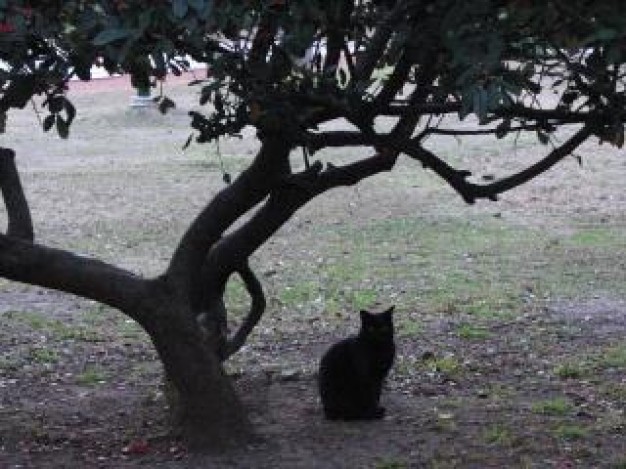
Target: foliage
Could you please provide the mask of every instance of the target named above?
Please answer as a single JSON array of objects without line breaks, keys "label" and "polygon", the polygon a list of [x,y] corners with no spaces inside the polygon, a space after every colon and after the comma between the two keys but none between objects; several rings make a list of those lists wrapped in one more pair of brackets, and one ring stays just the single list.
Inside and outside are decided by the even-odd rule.
[{"label": "foliage", "polygon": [[[445,132],[437,126],[442,116],[456,112],[462,119],[472,113],[499,138],[513,131],[535,131],[541,143],[549,143],[557,126],[570,123],[587,123],[600,138],[621,148],[624,138],[624,73],[620,67],[626,57],[625,20],[619,13],[620,2],[556,1],[538,5],[523,0],[497,1],[493,0],[365,1],[295,1],[133,0],[38,2],[7,0],[0,2],[1,28],[0,57],[7,65],[0,75],[1,92],[0,111],[24,107],[33,94],[45,94],[50,115],[43,124],[46,130],[55,125],[63,137],[76,112],[63,94],[65,82],[73,76],[88,80],[94,63],[111,72],[125,71],[155,77],[187,68],[186,56],[210,64],[211,77],[202,83],[200,102],[214,105],[208,117],[195,112],[192,123],[200,143],[238,132],[248,123],[265,130],[288,127],[296,144],[307,146],[312,152],[325,145],[384,142],[373,129],[374,118],[383,115],[401,116],[402,124],[394,127],[395,137],[419,129],[421,140],[428,134]],[[342,116],[359,129],[342,143],[311,132],[321,123]],[[542,108],[538,96],[550,91],[558,96],[552,108]]]}]

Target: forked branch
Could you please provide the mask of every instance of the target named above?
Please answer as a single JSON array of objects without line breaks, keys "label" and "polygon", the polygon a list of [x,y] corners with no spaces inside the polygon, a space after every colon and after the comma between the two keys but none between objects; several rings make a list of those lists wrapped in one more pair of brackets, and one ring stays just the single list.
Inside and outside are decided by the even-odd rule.
[{"label": "forked branch", "polygon": [[426,167],[431,169],[446,181],[450,186],[456,190],[467,203],[474,203],[477,199],[484,198],[495,200],[499,194],[519,186],[545,172],[574,151],[593,134],[593,129],[588,126],[584,126],[560,146],[555,148],[547,156],[531,166],[519,172],[489,184],[481,185],[468,182],[467,177],[471,176],[470,172],[457,170],[453,168],[433,153],[421,146],[418,137],[402,144],[401,150],[411,157],[419,161]]},{"label": "forked branch", "polygon": [[140,322],[138,303],[146,296],[149,282],[127,271],[92,258],[76,255],[66,251],[35,244],[29,241],[0,234],[0,276],[12,280],[62,291],[100,302],[119,309]]},{"label": "forked branch", "polygon": [[272,191],[269,198],[259,210],[243,225],[223,238],[212,253],[213,261],[216,271],[211,273],[219,278],[225,278],[229,273],[237,270],[237,266],[251,255],[282,226],[288,221],[295,212],[316,196],[330,189],[355,184],[368,177],[392,169],[397,159],[397,155],[389,151],[384,151],[350,164],[342,166],[329,166],[324,170],[322,163],[318,161],[302,172],[284,178],[282,184]]},{"label": "forked branch", "polygon": [[224,232],[240,217],[266,198],[275,185],[291,171],[288,158],[291,147],[291,143],[280,137],[270,137],[263,141],[262,147],[252,164],[229,185],[220,191],[200,213],[183,236],[173,256],[167,271],[169,277],[181,283],[182,290],[192,291],[192,287],[202,280],[201,269],[208,252],[221,238]]}]

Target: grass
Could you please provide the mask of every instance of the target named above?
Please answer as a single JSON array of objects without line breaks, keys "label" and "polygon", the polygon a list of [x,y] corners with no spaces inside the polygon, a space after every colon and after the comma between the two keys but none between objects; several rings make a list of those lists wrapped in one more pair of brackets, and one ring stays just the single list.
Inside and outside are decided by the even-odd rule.
[{"label": "grass", "polygon": [[[400,295],[400,306],[408,309],[420,307],[427,310],[469,315],[490,320],[511,319],[523,307],[525,298],[532,292],[534,298],[553,296],[557,291],[566,296],[584,295],[596,288],[598,275],[593,259],[619,249],[620,239],[615,236],[585,236],[585,243],[553,243],[553,236],[549,231],[527,226],[508,225],[489,217],[477,217],[472,220],[411,217],[397,217],[376,221],[365,226],[343,226],[310,234],[330,247],[329,257],[342,260],[320,267],[320,277],[326,279],[319,287],[326,292],[347,289],[370,292],[368,299],[354,301],[349,298],[344,301],[352,307],[366,303],[371,298],[384,296],[380,287],[389,284],[400,290],[405,285],[420,295]],[[614,274],[603,277],[602,287],[608,291],[623,292],[623,274],[616,269]],[[375,288],[365,283],[365,279],[375,279]],[[573,270],[577,275],[568,275]]]},{"label": "grass", "polygon": [[462,365],[456,357],[450,355],[438,358],[437,357],[427,360],[426,363],[427,368],[434,372],[441,373],[451,378],[458,377],[462,372]]},{"label": "grass", "polygon": [[613,227],[607,227],[598,226],[579,229],[576,233],[564,239],[564,241],[567,245],[585,247],[600,247],[610,245],[615,245],[616,243],[623,242],[623,234]]},{"label": "grass", "polygon": [[492,335],[486,328],[466,323],[465,323],[458,326],[456,331],[459,337],[466,340],[483,340],[488,338]]},{"label": "grass", "polygon": [[378,294],[375,290],[369,289],[365,289],[352,292],[351,298],[352,308],[355,310],[370,309],[375,302],[378,298]]},{"label": "grass", "polygon": [[305,304],[309,304],[315,300],[320,294],[320,288],[318,283],[314,281],[302,281],[285,286],[278,294],[280,302],[285,306],[289,308],[303,308]]},{"label": "grass", "polygon": [[75,377],[77,384],[85,386],[95,386],[100,384],[104,384],[108,378],[107,374],[104,370],[97,368],[88,368]]},{"label": "grass", "polygon": [[620,345],[609,346],[605,348],[597,354],[594,360],[595,365],[602,368],[626,368],[626,344],[618,344]]},{"label": "grass", "polygon": [[489,444],[502,445],[506,445],[510,444],[512,440],[512,436],[510,430],[506,427],[502,425],[498,424],[494,424],[489,427],[484,431],[483,436],[484,441]]},{"label": "grass", "polygon": [[626,345],[617,344],[605,346],[591,353],[585,353],[575,358],[570,358],[563,362],[556,365],[553,370],[554,375],[562,379],[580,379],[608,369],[621,369],[626,368]]},{"label": "grass", "polygon": [[558,426],[554,429],[554,433],[558,438],[566,440],[578,440],[586,438],[589,434],[589,430],[581,426],[572,424],[563,424]]},{"label": "grass", "polygon": [[404,316],[396,316],[394,319],[394,332],[397,337],[404,338],[415,338],[423,334],[423,327],[422,323],[415,318],[408,318]]},{"label": "grass", "polygon": [[38,347],[34,347],[30,349],[29,354],[30,359],[35,363],[42,364],[54,364],[58,362],[59,358],[58,354],[55,349],[48,347],[40,346]]},{"label": "grass", "polygon": [[584,363],[574,362],[566,362],[556,366],[554,369],[554,374],[558,377],[562,379],[578,379],[583,377],[588,373],[588,369]]},{"label": "grass", "polygon": [[573,410],[573,406],[570,400],[562,397],[555,397],[555,398],[539,401],[532,404],[531,410],[535,413],[550,416],[564,416],[568,414]]}]

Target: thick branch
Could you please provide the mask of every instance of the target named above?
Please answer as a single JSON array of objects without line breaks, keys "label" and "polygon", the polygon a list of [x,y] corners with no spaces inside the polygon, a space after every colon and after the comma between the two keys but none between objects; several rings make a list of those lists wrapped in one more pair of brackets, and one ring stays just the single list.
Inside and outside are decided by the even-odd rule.
[{"label": "thick branch", "polygon": [[0,235],[0,276],[12,280],[71,293],[103,303],[119,309],[139,321],[138,303],[145,297],[149,282],[129,272],[94,259],[75,255],[66,251],[47,247],[4,235]]},{"label": "thick branch", "polygon": [[326,191],[335,187],[353,185],[370,176],[392,169],[397,159],[397,155],[391,152],[381,152],[370,157],[341,167],[329,166],[326,170],[322,170],[322,163],[316,162],[308,169],[286,179],[283,185],[272,192],[270,198],[249,221],[223,239],[211,252],[212,267],[222,273],[211,272],[224,279],[241,263],[253,253],[283,225],[287,222],[294,213],[312,199]]},{"label": "thick branch", "polygon": [[258,66],[265,63],[267,55],[277,33],[277,24],[274,9],[270,7],[261,18],[255,34],[249,56],[249,65],[252,67]]},{"label": "thick branch", "polygon": [[386,81],[382,89],[376,97],[373,103],[375,107],[387,107],[397,94],[404,86],[412,66],[411,62],[408,58],[406,54],[403,54],[398,61],[390,77]]},{"label": "thick branch", "polygon": [[266,299],[260,282],[247,263],[237,270],[251,298],[251,304],[248,314],[240,326],[238,330],[228,342],[226,347],[224,360],[228,358],[240,350],[245,343],[248,337],[261,318],[266,308]]},{"label": "thick branch", "polygon": [[325,131],[327,132],[307,133],[304,137],[305,143],[309,151],[313,153],[323,148],[331,147],[360,146],[373,146],[380,143],[385,137],[372,133],[365,133],[358,131]]},{"label": "thick branch", "polygon": [[265,139],[259,152],[253,163],[231,184],[219,192],[192,223],[182,238],[173,256],[167,272],[168,277],[182,283],[179,287],[191,293],[191,288],[201,279],[200,273],[207,254],[211,248],[221,237],[224,232],[240,217],[268,196],[279,180],[291,172],[288,157],[292,145],[281,136],[273,136]]},{"label": "thick branch", "polygon": [[[425,104],[430,93],[430,86],[436,76],[436,68],[433,54],[426,54],[418,68],[415,88],[409,99],[409,109],[416,108],[423,104]],[[405,139],[411,136],[420,120],[421,115],[414,112],[408,112],[401,116],[398,122],[393,128],[392,133],[396,139]]]},{"label": "thick branch", "polygon": [[544,158],[533,165],[515,174],[486,185],[480,185],[469,183],[466,179],[470,174],[469,172],[456,170],[432,153],[421,146],[417,138],[401,145],[402,151],[420,162],[426,167],[432,169],[460,194],[467,203],[474,203],[476,199],[485,198],[495,200],[497,195],[521,185],[546,171],[564,158],[569,155],[593,134],[592,128],[584,126],[563,144],[555,149]]},{"label": "thick branch", "polygon": [[0,148],[0,186],[5,205],[7,212],[8,221],[7,236],[30,241],[34,241],[34,234],[32,221],[29,207],[21,183],[15,163],[15,154],[13,150],[5,148]]}]

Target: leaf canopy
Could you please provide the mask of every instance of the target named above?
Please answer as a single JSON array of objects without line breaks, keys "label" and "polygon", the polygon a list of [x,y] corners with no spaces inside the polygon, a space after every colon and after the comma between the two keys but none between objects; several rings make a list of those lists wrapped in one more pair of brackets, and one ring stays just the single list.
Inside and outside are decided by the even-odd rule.
[{"label": "leaf canopy", "polygon": [[[74,110],[63,104],[67,80],[74,77],[88,81],[93,66],[103,67],[108,73],[129,72],[137,83],[149,83],[150,77],[163,77],[168,71],[179,73],[188,67],[187,58],[208,64],[210,76],[198,83],[201,104],[212,104],[206,114],[194,113],[191,122],[200,143],[238,132],[246,125],[254,125],[263,133],[281,132],[313,151],[326,145],[355,144],[378,145],[389,142],[372,130],[376,116],[395,116],[399,121],[387,137],[408,138],[418,132],[436,132],[440,116],[457,115],[463,120],[472,114],[499,138],[515,131],[534,131],[542,143],[548,143],[551,134],[562,125],[583,124],[602,140],[621,147],[624,140],[625,103],[626,18],[621,1],[557,0],[542,3],[523,0],[306,0],[158,0],[52,1],[4,0],[0,4],[0,112],[23,107],[33,95],[45,95],[51,115],[66,110],[71,114],[54,122],[70,125]],[[356,135],[323,139],[317,129],[320,124],[340,117],[354,125]]]}]

